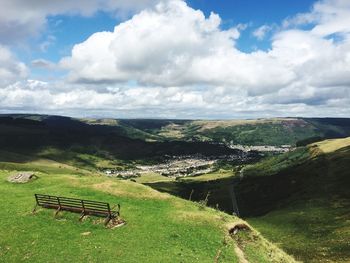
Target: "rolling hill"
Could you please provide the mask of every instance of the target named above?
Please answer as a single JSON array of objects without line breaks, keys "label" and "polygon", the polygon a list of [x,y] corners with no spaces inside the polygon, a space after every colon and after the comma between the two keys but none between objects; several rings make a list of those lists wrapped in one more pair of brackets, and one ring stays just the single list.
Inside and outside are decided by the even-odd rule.
[{"label": "rolling hill", "polygon": [[51,159],[57,161],[83,167],[89,166],[92,170],[99,168],[99,161],[109,162],[115,165],[122,165],[126,163],[130,163],[135,160],[149,162],[162,160],[166,156],[172,156],[198,154],[206,156],[238,153],[238,150],[231,149],[223,145],[206,142],[168,141],[150,141],[145,138],[134,138],[133,134],[144,134],[144,132],[134,129],[131,133],[132,128],[128,128],[108,123],[91,124],[97,120],[90,120],[90,123],[76,119],[58,116],[30,115],[9,115],[0,117],[0,145],[1,149],[14,153],[21,153],[31,157]]},{"label": "rolling hill", "polygon": [[333,138],[350,136],[350,119],[344,118],[273,118],[269,119],[243,120],[222,120],[218,121],[212,120],[120,120],[119,124],[136,129],[152,135],[164,140],[205,141],[223,142],[232,144],[253,145],[273,145],[277,146],[284,145],[295,145],[300,142],[301,144],[305,140],[320,140],[323,138]]},{"label": "rolling hill", "polygon": [[[150,119],[77,119],[60,116],[11,114],[9,115],[0,115],[0,125],[3,133],[10,132],[30,134],[45,133],[45,138],[49,135],[61,136],[58,138],[51,138],[57,143],[63,144],[71,141],[78,142],[83,140],[87,136],[102,135],[111,139],[110,143],[119,142],[128,138],[132,142],[169,142],[173,141],[192,142],[207,142],[249,145],[290,145],[305,144],[323,139],[345,137],[350,136],[350,119],[346,118],[279,118],[248,120],[223,120],[219,121],[211,120],[172,120]],[[141,148],[149,146],[149,144],[143,144]]]}]

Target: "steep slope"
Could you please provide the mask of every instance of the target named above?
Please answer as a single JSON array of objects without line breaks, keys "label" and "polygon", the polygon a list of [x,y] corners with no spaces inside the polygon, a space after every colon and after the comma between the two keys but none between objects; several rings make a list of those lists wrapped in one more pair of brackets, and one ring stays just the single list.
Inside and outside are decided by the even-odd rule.
[{"label": "steep slope", "polygon": [[350,138],[340,139],[328,140],[312,144],[307,147],[285,155],[269,159],[255,165],[251,165],[244,170],[243,177],[236,186],[237,197],[240,211],[248,216],[247,220],[271,240],[279,244],[288,252],[294,255],[296,259],[308,262],[350,262],[350,189]]}]

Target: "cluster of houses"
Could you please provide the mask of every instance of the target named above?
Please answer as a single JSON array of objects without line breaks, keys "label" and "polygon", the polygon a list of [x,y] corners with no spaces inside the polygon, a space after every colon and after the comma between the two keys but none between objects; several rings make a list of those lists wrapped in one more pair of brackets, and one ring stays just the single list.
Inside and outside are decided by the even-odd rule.
[{"label": "cluster of houses", "polygon": [[201,155],[170,156],[166,156],[166,160],[162,163],[153,165],[138,165],[134,168],[126,170],[114,169],[106,169],[103,171],[107,176],[120,178],[123,179],[130,179],[139,177],[144,174],[152,173],[156,173],[166,177],[177,178],[182,177],[195,176],[212,172],[216,169],[214,164],[220,160],[231,161],[244,162],[257,157],[252,152],[281,152],[288,151],[291,147],[288,145],[279,147],[271,146],[252,146],[230,145],[230,148],[241,150],[241,152],[239,153],[228,155],[205,157]]},{"label": "cluster of houses", "polygon": [[282,153],[287,152],[293,149],[291,145],[272,146],[271,145],[255,146],[241,145],[229,144],[228,147],[232,149],[237,149],[246,152],[254,151],[261,152],[269,152]]},{"label": "cluster of houses", "polygon": [[152,172],[160,174],[164,176],[171,177],[180,177],[193,176],[201,174],[208,173],[213,171],[213,165],[217,160],[212,160],[200,158],[185,158],[181,157],[181,158],[176,159],[168,161],[168,162],[155,165],[137,166],[140,171],[147,173]]},{"label": "cluster of houses", "polygon": [[213,165],[217,161],[209,158],[201,158],[197,156],[183,156],[179,157],[173,157],[166,162],[154,165],[139,165],[132,169],[125,170],[107,169],[103,171],[107,176],[116,177],[120,178],[125,179],[135,178],[148,173],[157,173],[161,175],[174,178],[179,177],[194,176],[207,173],[212,172],[214,168]]}]

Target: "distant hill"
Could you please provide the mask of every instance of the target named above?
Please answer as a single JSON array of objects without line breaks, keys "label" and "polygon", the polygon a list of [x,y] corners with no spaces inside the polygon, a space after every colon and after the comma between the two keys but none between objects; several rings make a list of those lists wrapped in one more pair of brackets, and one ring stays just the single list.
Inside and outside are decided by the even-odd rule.
[{"label": "distant hill", "polygon": [[120,127],[126,131],[125,135],[139,139],[197,141],[204,141],[223,142],[232,144],[253,145],[296,145],[300,141],[317,138],[316,140],[327,138],[334,138],[350,136],[350,119],[344,118],[273,118],[271,119],[241,120],[221,120],[217,121],[213,120],[162,120],[154,119],[118,120],[116,126]]},{"label": "distant hill", "polygon": [[81,133],[107,135],[112,133],[121,137],[139,141],[152,142],[182,141],[189,142],[210,142],[231,144],[252,145],[273,145],[277,146],[286,145],[305,145],[311,142],[323,139],[345,137],[350,136],[350,118],[279,118],[248,120],[177,120],[145,119],[77,119],[67,117],[40,115],[16,115],[0,115],[0,125],[12,125],[16,124],[18,128],[28,127],[30,121],[34,125],[39,125],[44,126],[61,134],[69,132]]},{"label": "distant hill", "polygon": [[238,150],[230,149],[224,145],[198,141],[194,142],[186,141],[160,140],[155,140],[152,135],[123,124],[119,125],[117,121],[107,123],[96,120],[81,120],[67,117],[38,115],[4,115],[0,117],[0,146],[2,150],[17,153],[25,154],[32,157],[37,156],[80,166],[96,168],[96,158],[103,159],[105,164],[107,159],[111,162],[118,160],[132,161],[135,160],[155,161],[164,159],[167,156],[171,156],[200,154],[206,156],[229,154],[235,154],[241,152]]},{"label": "distant hill", "polygon": [[350,119],[314,119],[284,118],[249,120],[201,121],[182,120],[124,119],[79,119],[60,116],[13,114],[0,115],[0,145],[1,149],[9,152],[22,153],[32,157],[46,158],[85,168],[93,169],[131,165],[134,160],[145,162],[157,162],[163,160],[165,156],[174,156],[200,154],[206,156],[212,156],[232,154],[240,154],[239,150],[229,149],[228,144],[263,145],[303,145],[323,138],[344,137],[350,133]]}]

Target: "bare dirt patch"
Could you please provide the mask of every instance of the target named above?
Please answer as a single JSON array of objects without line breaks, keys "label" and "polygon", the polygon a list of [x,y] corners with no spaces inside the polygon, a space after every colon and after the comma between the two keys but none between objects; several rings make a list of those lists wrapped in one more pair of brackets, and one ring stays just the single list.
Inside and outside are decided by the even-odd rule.
[{"label": "bare dirt patch", "polygon": [[243,223],[239,223],[235,225],[229,229],[229,234],[231,235],[235,235],[240,231],[244,231],[251,230],[251,229],[247,224]]},{"label": "bare dirt patch", "polygon": [[15,183],[27,183],[34,180],[38,178],[34,173],[30,172],[22,172],[12,175],[10,175],[7,179],[8,182]]}]

